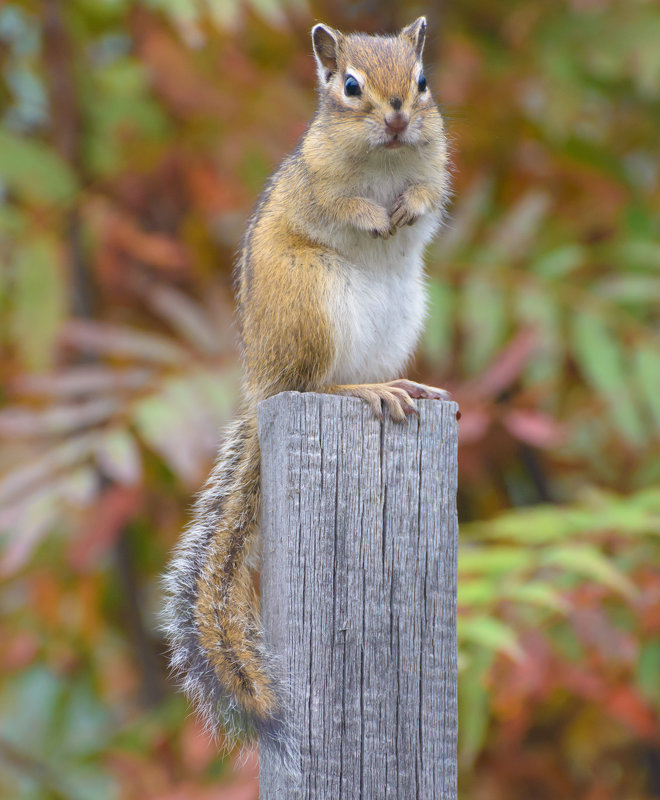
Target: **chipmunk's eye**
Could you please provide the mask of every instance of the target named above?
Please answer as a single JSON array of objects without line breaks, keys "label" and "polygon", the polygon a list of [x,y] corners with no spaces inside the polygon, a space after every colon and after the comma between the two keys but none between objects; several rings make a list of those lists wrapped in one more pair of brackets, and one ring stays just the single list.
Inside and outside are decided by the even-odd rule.
[{"label": "chipmunk's eye", "polygon": [[422,93],[426,90],[427,86],[427,81],[424,75],[423,74],[419,76],[418,83],[418,89],[420,93]]},{"label": "chipmunk's eye", "polygon": [[360,86],[357,80],[353,76],[349,75],[346,78],[344,86],[345,94],[349,96],[361,96],[361,91]]}]

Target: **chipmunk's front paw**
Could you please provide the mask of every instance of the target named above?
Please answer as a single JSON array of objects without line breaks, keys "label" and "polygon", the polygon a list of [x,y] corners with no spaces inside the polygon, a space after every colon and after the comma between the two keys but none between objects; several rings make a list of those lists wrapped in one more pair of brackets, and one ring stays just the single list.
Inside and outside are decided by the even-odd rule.
[{"label": "chipmunk's front paw", "polygon": [[396,233],[396,228],[389,227],[387,230],[376,230],[374,229],[370,231],[371,238],[377,238],[388,239]]},{"label": "chipmunk's front paw", "polygon": [[378,238],[387,239],[397,231],[391,224],[389,215],[387,211],[384,207],[379,207],[379,212],[383,212],[374,215],[373,222],[370,232],[372,238]]},{"label": "chipmunk's front paw", "polygon": [[405,225],[412,225],[416,222],[420,215],[411,205],[409,198],[404,193],[398,197],[390,214],[390,228],[394,230]]}]

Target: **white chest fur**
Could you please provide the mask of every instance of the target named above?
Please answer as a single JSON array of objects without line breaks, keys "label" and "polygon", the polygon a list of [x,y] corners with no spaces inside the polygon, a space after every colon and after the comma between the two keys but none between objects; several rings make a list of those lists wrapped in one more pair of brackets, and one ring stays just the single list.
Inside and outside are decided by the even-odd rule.
[{"label": "white chest fur", "polygon": [[[439,225],[440,211],[422,216],[413,226],[403,226],[390,240],[374,239],[368,234],[348,228],[335,232],[333,247],[343,258],[344,268],[339,278],[341,285],[338,292],[334,292],[330,312],[335,328],[337,356],[331,381],[338,383],[377,382],[399,377],[413,353],[424,324],[426,302],[423,274],[423,251]],[[374,200],[389,209],[409,184],[422,177],[415,174],[423,165],[415,159],[400,159],[398,169],[388,160],[388,154],[377,154],[362,176],[356,176],[355,193]]]},{"label": "white chest fur", "polygon": [[331,382],[340,384],[384,381],[398,377],[412,354],[422,329],[425,313],[425,300],[421,246],[413,247],[408,228],[403,235],[401,231],[391,240],[383,242],[371,240],[355,252],[355,258],[346,260],[343,270],[336,278],[339,284],[328,309],[335,337],[336,357]]},{"label": "white chest fur", "polygon": [[[390,239],[375,239],[368,233],[345,224],[313,231],[314,238],[328,246],[340,256],[340,267],[330,279],[335,283],[328,295],[328,311],[335,339],[336,358],[329,380],[338,384],[385,381],[399,376],[412,355],[423,327],[425,312],[425,296],[423,274],[423,250],[440,224],[440,209],[418,218],[414,225],[401,227]],[[410,185],[424,180],[428,165],[416,152],[393,154],[376,151],[371,159],[352,175],[346,193],[368,198],[391,210],[400,194]]]}]

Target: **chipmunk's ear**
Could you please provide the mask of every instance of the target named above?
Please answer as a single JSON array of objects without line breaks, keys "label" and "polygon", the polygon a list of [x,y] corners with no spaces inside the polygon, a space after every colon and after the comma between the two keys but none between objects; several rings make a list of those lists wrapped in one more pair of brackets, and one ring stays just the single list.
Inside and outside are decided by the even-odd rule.
[{"label": "chipmunk's ear", "polygon": [[421,58],[422,52],[424,47],[427,24],[426,18],[422,16],[406,27],[400,32],[400,36],[408,40],[414,48],[417,58]]},{"label": "chipmunk's ear", "polygon": [[326,84],[338,68],[338,50],[342,35],[340,32],[322,24],[317,24],[312,29],[312,38],[314,53],[316,58],[319,78],[322,84]]}]

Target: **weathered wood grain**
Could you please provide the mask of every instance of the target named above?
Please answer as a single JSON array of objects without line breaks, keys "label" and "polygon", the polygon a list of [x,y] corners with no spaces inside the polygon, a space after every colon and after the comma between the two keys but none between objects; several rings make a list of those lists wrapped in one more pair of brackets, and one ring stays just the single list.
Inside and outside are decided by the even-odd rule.
[{"label": "weathered wood grain", "polygon": [[261,764],[261,799],[270,800],[456,800],[456,578],[457,530],[456,507],[457,438],[456,403],[419,400],[420,417],[402,425],[377,421],[365,403],[353,398],[287,392],[266,400],[259,408],[259,431],[262,453],[262,549],[261,600],[267,643],[278,654],[291,689],[291,708],[300,744],[300,780],[279,772],[273,763]]}]

